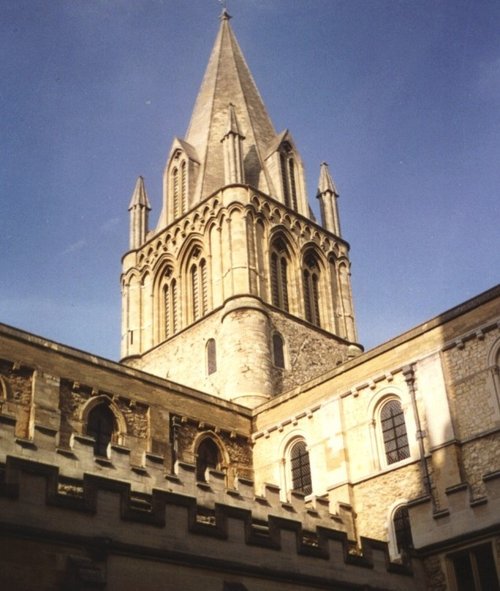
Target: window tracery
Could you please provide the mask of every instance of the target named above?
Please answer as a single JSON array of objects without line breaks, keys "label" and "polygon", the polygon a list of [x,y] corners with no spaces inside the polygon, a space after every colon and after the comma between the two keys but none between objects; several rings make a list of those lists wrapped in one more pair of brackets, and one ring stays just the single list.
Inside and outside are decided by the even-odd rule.
[{"label": "window tracery", "polygon": [[316,256],[313,252],[308,252],[304,258],[304,262],[302,274],[303,285],[304,308],[306,320],[320,327],[320,297],[319,290],[320,270]]},{"label": "window tracery", "polygon": [[273,305],[289,312],[288,285],[288,272],[289,260],[288,251],[283,238],[279,238],[272,243],[271,250],[271,258],[270,262],[271,272],[271,283],[272,301]]}]

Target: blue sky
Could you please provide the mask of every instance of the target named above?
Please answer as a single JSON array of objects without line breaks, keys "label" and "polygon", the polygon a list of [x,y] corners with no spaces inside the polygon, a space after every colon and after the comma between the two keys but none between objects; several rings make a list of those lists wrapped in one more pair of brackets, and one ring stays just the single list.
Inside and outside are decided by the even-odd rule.
[{"label": "blue sky", "polygon": [[[500,266],[500,42],[500,2],[496,0],[229,0],[234,29],[277,130],[290,128],[305,163],[310,199],[314,206],[320,161],[327,160],[341,195],[339,206],[344,237],[351,243],[354,300],[360,341],[370,348],[498,283]],[[0,5],[0,205],[0,321],[112,359],[119,359],[120,317],[120,258],[128,246],[128,203],[138,174],[145,177],[155,225],[161,202],[161,175],[173,136],[183,136],[217,31],[220,4],[215,0],[3,0]]]}]

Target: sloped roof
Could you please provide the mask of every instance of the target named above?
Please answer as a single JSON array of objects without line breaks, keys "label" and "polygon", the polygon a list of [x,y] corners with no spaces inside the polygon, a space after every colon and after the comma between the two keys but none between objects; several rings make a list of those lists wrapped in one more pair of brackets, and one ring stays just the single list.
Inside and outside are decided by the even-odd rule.
[{"label": "sloped roof", "polygon": [[255,186],[264,192],[269,192],[269,184],[263,163],[267,148],[275,138],[276,134],[259,92],[229,23],[229,14],[224,10],[221,19],[221,24],[195,104],[185,140],[194,147],[201,161],[200,177],[195,201],[215,191],[223,184],[224,174],[224,165],[221,141],[227,131],[228,112],[232,103],[240,134],[245,138],[243,144],[243,156],[246,182]]}]

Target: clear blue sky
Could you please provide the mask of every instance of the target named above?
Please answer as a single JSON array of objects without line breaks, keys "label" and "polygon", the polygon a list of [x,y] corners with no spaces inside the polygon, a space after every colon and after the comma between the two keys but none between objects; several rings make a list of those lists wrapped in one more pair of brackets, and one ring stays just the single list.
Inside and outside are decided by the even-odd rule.
[{"label": "clear blue sky", "polygon": [[[277,130],[290,128],[305,162],[310,198],[313,203],[320,161],[327,160],[341,194],[340,207],[343,235],[351,244],[354,300],[361,343],[370,348],[496,284],[500,274],[500,1],[492,0],[228,0],[233,27]],[[103,356],[118,360],[120,329],[119,259],[128,246],[128,203],[138,174],[145,176],[155,223],[160,210],[162,170],[174,135],[183,136],[218,27],[220,4],[213,0],[4,0],[0,4],[0,247],[0,321]]]}]

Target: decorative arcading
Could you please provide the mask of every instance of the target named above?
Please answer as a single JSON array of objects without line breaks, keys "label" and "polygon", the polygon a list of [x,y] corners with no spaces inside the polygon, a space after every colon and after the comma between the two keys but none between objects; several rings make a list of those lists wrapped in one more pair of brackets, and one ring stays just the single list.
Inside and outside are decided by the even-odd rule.
[{"label": "decorative arcading", "polygon": [[[166,529],[173,536],[170,519],[176,514],[175,525],[184,524],[186,531],[175,531],[180,540],[191,533],[224,540],[234,537],[234,531],[242,531],[243,539],[238,543],[275,550],[283,550],[283,537],[294,536],[297,555],[337,561],[341,558],[344,564],[378,570],[384,564],[382,570],[407,575],[411,574],[410,566],[390,563],[386,543],[362,537],[360,547],[349,541],[345,533],[334,528],[341,523],[340,517],[329,514],[327,498],[315,498],[311,507],[306,507],[303,494],[293,493],[290,504],[280,501],[279,486],[265,485],[262,496],[255,495],[253,481],[238,479],[234,489],[226,489],[224,473],[213,470],[207,470],[207,482],[196,482],[194,465],[177,462],[174,474],[165,473],[162,457],[146,454],[143,466],[129,466],[130,450],[120,446],[111,446],[109,458],[95,458],[92,452],[93,439],[75,435],[70,449],[58,449],[55,445],[57,431],[37,426],[33,441],[15,438],[15,419],[1,415],[0,420],[0,497],[38,506],[42,516],[47,506],[93,515],[93,523],[112,514],[120,520]],[[5,523],[16,518],[16,511],[9,510],[1,520]],[[56,519],[56,523],[71,530],[71,519]],[[107,493],[114,494],[114,501],[107,498]],[[238,522],[239,526],[229,524],[230,520]],[[103,506],[101,494],[107,499]]]}]

